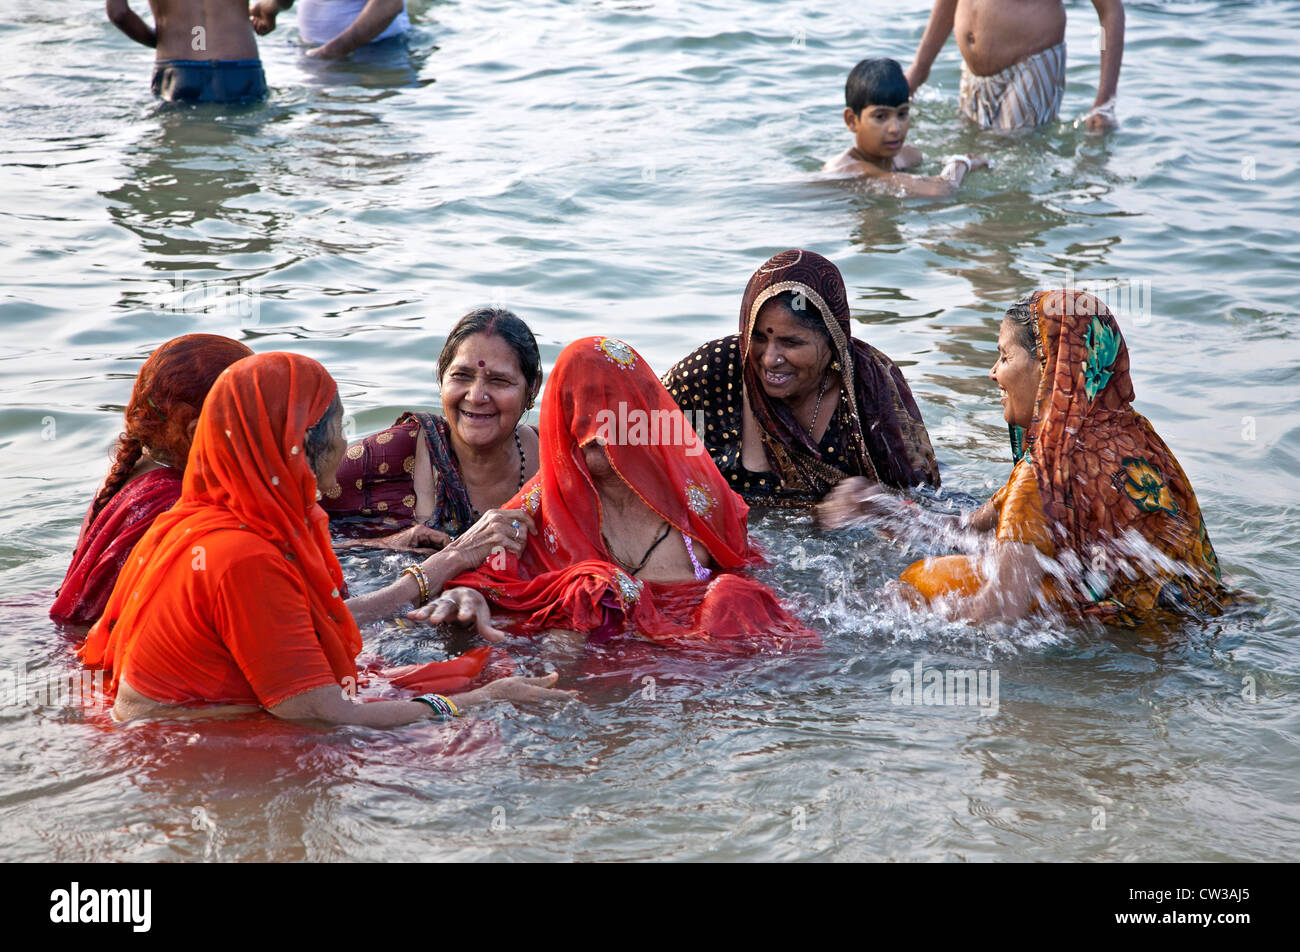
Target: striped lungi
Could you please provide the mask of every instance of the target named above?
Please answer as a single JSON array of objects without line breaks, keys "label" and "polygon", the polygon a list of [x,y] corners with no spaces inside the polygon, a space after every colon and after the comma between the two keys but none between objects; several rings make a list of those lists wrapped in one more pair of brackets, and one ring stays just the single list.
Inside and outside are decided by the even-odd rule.
[{"label": "striped lungi", "polygon": [[975,76],[963,61],[960,88],[960,111],[983,127],[1004,130],[1031,127],[1055,120],[1062,100],[1065,80],[1066,45],[1062,42],[1014,64],[1001,72],[988,76]]}]

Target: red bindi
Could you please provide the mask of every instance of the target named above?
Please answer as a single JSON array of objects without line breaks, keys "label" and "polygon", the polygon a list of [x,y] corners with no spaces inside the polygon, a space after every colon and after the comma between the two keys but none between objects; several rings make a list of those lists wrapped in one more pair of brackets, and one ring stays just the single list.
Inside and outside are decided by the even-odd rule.
[{"label": "red bindi", "polygon": [[479,361],[478,362],[478,367],[482,368],[483,367],[485,366],[485,361],[481,360]]}]

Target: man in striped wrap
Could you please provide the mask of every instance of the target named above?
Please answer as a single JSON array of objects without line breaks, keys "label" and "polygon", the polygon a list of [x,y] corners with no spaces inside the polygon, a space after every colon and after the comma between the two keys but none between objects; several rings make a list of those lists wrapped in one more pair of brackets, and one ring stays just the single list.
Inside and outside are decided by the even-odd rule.
[{"label": "man in striped wrap", "polygon": [[[913,93],[927,79],[931,65],[950,34],[955,33],[963,61],[960,89],[960,110],[965,116],[984,127],[1005,131],[1032,127],[1056,120],[1065,86],[1065,11],[1061,0],[936,0],[912,65],[905,73]],[[1115,127],[1114,101],[1122,57],[1124,29],[1123,0],[1092,0],[1099,17],[1100,80],[1094,105],[1085,122],[1089,131],[1101,133]]]}]

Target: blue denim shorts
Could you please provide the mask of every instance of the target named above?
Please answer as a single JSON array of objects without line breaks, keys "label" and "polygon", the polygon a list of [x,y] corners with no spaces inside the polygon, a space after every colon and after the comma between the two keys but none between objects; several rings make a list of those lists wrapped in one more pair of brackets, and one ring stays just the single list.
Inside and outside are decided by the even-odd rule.
[{"label": "blue denim shorts", "polygon": [[267,96],[267,85],[260,59],[240,60],[161,60],[155,62],[151,84],[153,93],[167,102],[204,102],[227,103],[255,102]]}]

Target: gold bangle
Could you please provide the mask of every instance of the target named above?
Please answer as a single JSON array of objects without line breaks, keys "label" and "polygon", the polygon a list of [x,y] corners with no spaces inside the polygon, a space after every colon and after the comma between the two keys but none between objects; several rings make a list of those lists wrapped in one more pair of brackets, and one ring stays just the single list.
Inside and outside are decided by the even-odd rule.
[{"label": "gold bangle", "polygon": [[416,607],[421,607],[429,601],[429,587],[428,582],[422,567],[418,564],[412,564],[402,571],[401,576],[409,575],[413,576],[417,583],[419,600]]}]

